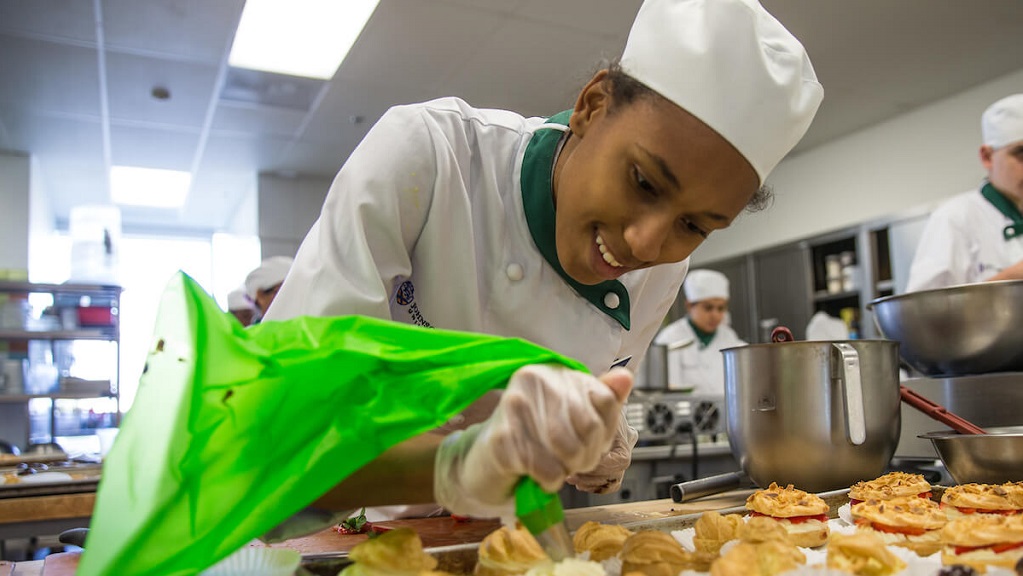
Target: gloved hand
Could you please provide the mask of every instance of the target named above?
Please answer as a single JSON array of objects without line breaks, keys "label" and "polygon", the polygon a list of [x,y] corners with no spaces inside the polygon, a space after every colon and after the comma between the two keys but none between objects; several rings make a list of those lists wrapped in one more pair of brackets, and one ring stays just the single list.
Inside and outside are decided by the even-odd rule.
[{"label": "gloved hand", "polygon": [[568,477],[566,482],[575,486],[580,490],[591,493],[602,494],[610,493],[618,490],[621,486],[624,474],[631,463],[631,453],[638,440],[638,432],[627,423],[623,412],[618,421],[617,431],[610,450],[602,456],[600,461],[595,468],[583,473],[578,473]]},{"label": "gloved hand", "polygon": [[559,489],[568,475],[594,468],[608,450],[617,434],[622,406],[632,386],[632,373],[624,369],[613,370],[599,379],[585,373],[554,365],[533,365],[522,368],[514,373],[492,416],[486,421],[450,435],[439,445],[435,459],[434,492],[438,502],[455,514],[480,517],[496,517],[510,514],[514,510],[513,490],[523,476],[533,477],[543,489],[553,492]]}]

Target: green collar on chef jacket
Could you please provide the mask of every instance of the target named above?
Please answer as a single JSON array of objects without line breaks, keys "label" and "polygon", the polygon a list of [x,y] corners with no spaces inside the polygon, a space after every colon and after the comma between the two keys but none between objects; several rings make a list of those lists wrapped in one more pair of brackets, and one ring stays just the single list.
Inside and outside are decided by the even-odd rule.
[{"label": "green collar on chef jacket", "polygon": [[1003,229],[1003,235],[1005,240],[1009,240],[1021,235],[1023,235],[1023,215],[1018,208],[1012,201],[999,191],[988,181],[981,189],[981,193],[986,200],[1013,222]]},{"label": "green collar on chef jacket", "polygon": [[689,317],[687,320],[694,333],[701,344],[700,348],[704,348],[708,346],[714,338],[717,332],[706,332],[697,327]]},{"label": "green collar on chef jacket", "polygon": [[[607,315],[619,322],[626,330],[630,329],[630,304],[628,291],[623,284],[616,280],[605,281],[595,285],[584,285],[571,278],[564,270],[557,256],[555,236],[555,209],[553,200],[552,171],[559,140],[564,132],[554,128],[538,129],[531,138],[524,155],[521,176],[522,195],[526,219],[533,241],[546,260],[575,291]],[[572,110],[567,110],[549,118],[548,123],[567,125]],[[609,300],[617,300],[617,306],[613,309],[605,303]]]}]

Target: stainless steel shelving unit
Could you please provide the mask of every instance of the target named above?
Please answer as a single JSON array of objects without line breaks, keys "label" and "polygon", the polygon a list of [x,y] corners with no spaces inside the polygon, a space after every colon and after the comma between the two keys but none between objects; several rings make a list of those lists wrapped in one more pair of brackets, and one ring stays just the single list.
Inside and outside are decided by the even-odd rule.
[{"label": "stainless steel shelving unit", "polygon": [[[112,398],[116,407],[113,424],[118,425],[120,412],[119,393],[119,367],[120,361],[119,320],[121,288],[117,286],[85,284],[54,284],[11,281],[0,281],[0,298],[6,303],[12,300],[27,300],[30,294],[48,294],[53,300],[53,317],[61,323],[57,328],[36,330],[8,325],[0,327],[0,342],[7,350],[7,356],[16,361],[26,355],[31,341],[44,341],[52,344],[58,341],[104,341],[113,343],[115,351],[109,379],[100,381],[84,381],[73,378],[58,378],[58,382],[88,384],[86,391],[58,390],[39,394],[26,392],[24,388],[17,390],[0,389],[0,437],[25,447],[32,436],[29,401],[47,398],[50,402],[49,434],[51,438],[57,433],[56,402],[61,401]],[[79,325],[80,309],[85,298],[97,305],[83,307],[105,309],[109,314],[109,323],[97,323],[103,325]],[[102,382],[107,382],[104,390]]]}]

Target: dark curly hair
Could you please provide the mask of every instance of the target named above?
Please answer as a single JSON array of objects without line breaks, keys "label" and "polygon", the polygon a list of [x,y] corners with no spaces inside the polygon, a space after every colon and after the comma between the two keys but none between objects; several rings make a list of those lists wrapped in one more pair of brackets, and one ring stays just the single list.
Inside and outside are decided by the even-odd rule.
[{"label": "dark curly hair", "polygon": [[[622,106],[626,106],[640,100],[656,101],[661,100],[667,100],[663,96],[622,70],[620,60],[616,59],[606,65],[608,73],[603,82],[611,98],[609,114],[613,114]],[[751,213],[757,212],[767,209],[773,203],[774,195],[771,187],[764,185],[757,190],[747,204],[745,210]]]}]

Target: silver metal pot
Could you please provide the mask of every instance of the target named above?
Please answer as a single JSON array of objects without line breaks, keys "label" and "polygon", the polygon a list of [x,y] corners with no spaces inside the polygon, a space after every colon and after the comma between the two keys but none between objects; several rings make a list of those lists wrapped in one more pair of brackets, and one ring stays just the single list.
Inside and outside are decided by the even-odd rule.
[{"label": "silver metal pot", "polygon": [[1023,427],[988,428],[986,434],[961,434],[954,431],[938,431],[920,435],[920,437],[931,440],[947,470],[956,482],[960,484],[970,483],[999,484],[1006,482],[1017,482],[1023,480]]},{"label": "silver metal pot", "polygon": [[914,292],[876,299],[867,305],[873,310],[876,323],[884,337],[900,341],[902,357],[917,370],[928,376],[957,376],[1009,371],[1023,371],[1023,280],[987,282]]},{"label": "silver metal pot", "polygon": [[748,345],[723,350],[725,365],[725,396],[728,436],[733,455],[750,478],[760,487],[773,481],[813,492],[845,488],[858,481],[878,476],[884,471],[898,444],[900,432],[899,344],[890,340],[851,340],[847,341],[806,341]]}]

